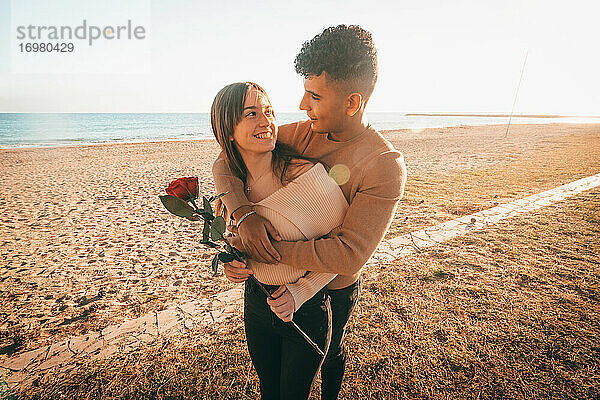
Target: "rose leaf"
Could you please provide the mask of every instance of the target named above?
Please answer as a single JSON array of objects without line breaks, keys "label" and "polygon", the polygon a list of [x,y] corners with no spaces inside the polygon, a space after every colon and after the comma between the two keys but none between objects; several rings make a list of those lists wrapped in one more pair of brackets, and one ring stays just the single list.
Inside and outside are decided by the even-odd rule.
[{"label": "rose leaf", "polygon": [[188,204],[184,201],[174,196],[169,195],[159,196],[162,203],[168,211],[180,217],[191,218],[195,213],[194,209]]}]

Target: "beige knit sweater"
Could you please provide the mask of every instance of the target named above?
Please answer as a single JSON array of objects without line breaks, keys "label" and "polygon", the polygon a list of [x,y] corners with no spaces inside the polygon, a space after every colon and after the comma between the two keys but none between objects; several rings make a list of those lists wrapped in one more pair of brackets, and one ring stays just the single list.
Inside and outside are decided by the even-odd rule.
[{"label": "beige knit sweater", "polygon": [[[406,179],[406,168],[402,154],[375,130],[370,127],[358,136],[346,141],[332,141],[328,135],[311,131],[310,120],[279,126],[278,140],[291,146],[303,155],[317,159],[329,168],[329,173],[339,184],[349,205],[342,226],[326,236],[305,240],[272,242],[281,257],[281,263],[305,270],[339,274],[327,287],[331,289],[344,288],[356,281],[364,264],[369,259],[384,236],[395,213],[396,205],[402,196]],[[244,183],[231,172],[221,153],[212,167],[217,193],[230,192],[222,199],[228,210],[234,211],[242,205],[251,205],[244,192]]]},{"label": "beige knit sweater", "polygon": [[[269,220],[285,241],[307,240],[325,235],[342,224],[348,205],[342,191],[336,183],[329,175],[322,164],[317,163],[312,168],[259,202],[255,204],[254,208],[256,212]],[[295,303],[295,312],[305,302],[336,277],[335,273],[312,272],[292,267],[285,264],[266,264],[249,260],[249,266],[254,272],[255,277],[262,283],[272,285],[281,285],[285,284],[292,295]]]}]

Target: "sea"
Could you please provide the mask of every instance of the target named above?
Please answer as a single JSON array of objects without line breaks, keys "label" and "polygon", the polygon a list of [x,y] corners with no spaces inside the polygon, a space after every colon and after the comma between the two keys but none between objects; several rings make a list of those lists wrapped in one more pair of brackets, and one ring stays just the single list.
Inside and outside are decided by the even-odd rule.
[{"label": "sea", "polygon": [[[136,142],[193,139],[206,139],[213,138],[208,113],[0,113],[0,148],[65,146],[123,142]],[[378,130],[404,129],[421,130],[425,128],[434,128],[465,125],[471,126],[482,125],[508,124],[510,117],[498,116],[414,115],[397,112],[368,112],[369,123]],[[513,117],[510,124],[575,123],[600,123],[600,117]],[[306,119],[306,114],[302,112],[277,113],[278,125]]]}]

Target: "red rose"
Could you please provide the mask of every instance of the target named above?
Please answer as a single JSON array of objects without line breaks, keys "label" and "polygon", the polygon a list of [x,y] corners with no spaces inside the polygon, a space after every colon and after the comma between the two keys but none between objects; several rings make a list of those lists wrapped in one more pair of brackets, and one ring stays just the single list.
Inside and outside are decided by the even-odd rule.
[{"label": "red rose", "polygon": [[198,196],[198,177],[183,177],[175,180],[171,182],[166,190],[167,194],[171,195],[176,197],[187,202],[188,201],[196,199]]}]

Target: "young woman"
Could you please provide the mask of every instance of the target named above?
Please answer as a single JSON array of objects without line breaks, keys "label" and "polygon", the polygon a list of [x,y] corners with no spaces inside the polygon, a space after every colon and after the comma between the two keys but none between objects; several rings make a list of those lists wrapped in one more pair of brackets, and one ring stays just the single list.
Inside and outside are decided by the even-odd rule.
[{"label": "young woman", "polygon": [[[303,158],[286,145],[277,142],[277,127],[274,114],[267,94],[258,84],[250,82],[229,84],[217,94],[211,108],[211,123],[213,132],[225,156],[223,160],[245,185],[245,193],[254,206],[252,210],[238,218],[237,225],[243,224],[245,218],[253,213],[258,213],[269,220],[283,240],[295,241],[324,236],[342,223],[348,205],[341,190],[322,165]],[[249,260],[248,265],[234,264],[225,267],[226,276],[233,282],[245,282],[244,305],[244,320],[249,353],[260,380],[261,399],[307,399],[315,376],[323,359],[287,322],[293,319],[326,353],[330,338],[331,314],[325,286],[334,278],[334,274],[303,271],[283,264],[263,264]],[[277,300],[269,300],[252,280],[246,279],[252,273]]]}]

